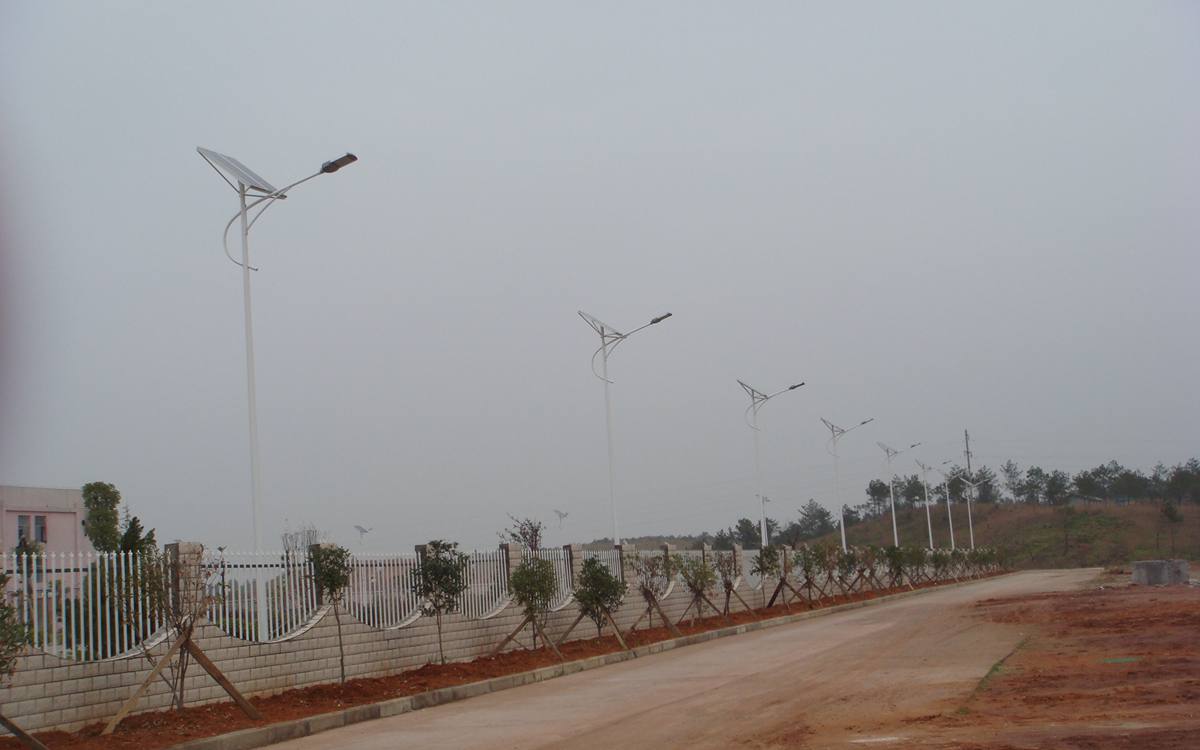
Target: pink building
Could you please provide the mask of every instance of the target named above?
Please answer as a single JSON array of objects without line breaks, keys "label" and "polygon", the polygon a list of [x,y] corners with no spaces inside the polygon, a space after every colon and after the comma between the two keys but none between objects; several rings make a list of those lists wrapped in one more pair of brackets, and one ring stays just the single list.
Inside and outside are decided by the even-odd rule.
[{"label": "pink building", "polygon": [[90,552],[93,548],[83,531],[82,524],[85,513],[80,489],[64,489],[0,486],[0,553],[10,553],[18,546],[20,539],[25,538],[42,545],[45,553],[71,553]]}]

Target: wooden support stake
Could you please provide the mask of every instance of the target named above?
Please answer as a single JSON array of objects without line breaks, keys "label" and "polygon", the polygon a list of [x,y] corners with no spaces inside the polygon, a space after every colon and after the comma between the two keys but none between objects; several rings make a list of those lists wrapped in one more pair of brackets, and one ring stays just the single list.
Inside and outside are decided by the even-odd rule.
[{"label": "wooden support stake", "polygon": [[[704,601],[712,608],[716,614],[721,614],[720,610],[703,594],[699,594]],[[727,612],[723,614],[723,616],[727,623],[733,623]]]},{"label": "wooden support stake", "polygon": [[237,689],[232,683],[195,643],[190,638],[185,642],[184,647],[196,661],[226,692],[249,718],[259,721],[263,718],[261,714]]},{"label": "wooden support stake", "polygon": [[764,608],[768,609],[773,606],[782,589],[782,582],[780,582],[775,588],[769,600]]},{"label": "wooden support stake", "polygon": [[682,637],[682,633],[678,629],[665,614],[656,598],[651,600],[654,607],[658,612],[661,618],[666,624],[675,637]]},{"label": "wooden support stake", "polygon": [[732,594],[737,597],[738,601],[742,604],[746,611],[750,612],[751,614],[756,620],[761,619],[757,613],[752,609],[740,595],[736,590],[732,590]]},{"label": "wooden support stake", "polygon": [[[676,623],[677,624],[681,623],[686,617],[688,613],[696,602],[695,595],[692,600],[682,613]],[[694,617],[693,622],[694,624]]]},{"label": "wooden support stake", "polygon": [[6,717],[0,713],[0,726],[2,726],[15,736],[22,745],[33,750],[49,750],[43,744],[32,735],[26,732],[21,728]]},{"label": "wooden support stake", "polygon": [[604,612],[617,638],[623,649],[632,653],[632,649],[628,645],[622,635],[619,627],[616,622],[614,617],[610,611],[604,608]]},{"label": "wooden support stake", "polygon": [[529,622],[530,618],[528,615],[521,621],[521,623],[488,655],[492,657],[498,655],[507,643],[514,640],[524,627]]},{"label": "wooden support stake", "polygon": [[[785,579],[780,583],[788,590],[798,599],[804,599]],[[786,599],[785,601],[785,607],[786,605]]]},{"label": "wooden support stake", "polygon": [[648,604],[646,609],[637,619],[629,629],[628,632],[631,634],[651,610]]},{"label": "wooden support stake", "polygon": [[536,617],[531,619],[535,632],[540,633],[544,641],[553,651],[560,660],[560,662],[566,662],[565,658],[551,639],[546,634]]},{"label": "wooden support stake", "polygon": [[573,630],[581,621],[585,616],[583,612],[580,612],[576,619],[572,623],[569,627],[560,637],[557,642],[557,645],[561,645]]},{"label": "wooden support stake", "polygon": [[171,646],[130,697],[122,705],[115,716],[106,724],[100,735],[110,735],[119,723],[134,707],[153,681],[163,670],[188,639],[188,636],[180,636]]},{"label": "wooden support stake", "polygon": [[[783,592],[786,585],[789,588],[785,578],[780,578],[767,606],[767,608],[773,605],[776,600]],[[790,607],[785,594],[781,601],[786,611],[790,612]]]}]

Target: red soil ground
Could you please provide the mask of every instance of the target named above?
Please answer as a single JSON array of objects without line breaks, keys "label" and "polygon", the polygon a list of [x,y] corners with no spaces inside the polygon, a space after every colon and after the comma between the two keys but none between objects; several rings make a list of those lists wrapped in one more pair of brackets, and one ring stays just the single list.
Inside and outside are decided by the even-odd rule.
[{"label": "red soil ground", "polygon": [[1165,750],[1200,749],[1200,586],[1147,587],[1107,586],[1091,590],[982,601],[977,606],[979,615],[990,620],[1031,626],[1028,639],[987,677],[961,706],[907,721],[905,729],[921,738],[922,746],[982,750],[1025,750],[1032,748],[1095,750],[1150,748]]},{"label": "red soil ground", "polygon": [[[75,732],[39,732],[34,735],[51,750],[105,750],[113,748],[157,750],[195,739],[252,727],[322,714],[342,709],[523,672],[560,663],[550,648],[540,647],[535,650],[518,650],[464,662],[433,664],[386,677],[348,680],[344,685],[328,684],[291,690],[271,696],[250,699],[264,717],[260,722],[247,718],[231,701],[185,708],[181,711],[160,711],[132,715],[123,720],[111,736],[99,736],[104,723],[95,723]],[[779,603],[768,609],[730,613],[729,618],[713,616],[681,622],[677,629],[688,635],[760,619],[774,618],[807,610],[806,604],[793,599],[788,607]],[[558,648],[568,662],[621,650],[615,636],[569,641]],[[642,627],[626,637],[631,648],[675,637],[655,616],[655,627]],[[889,592],[867,592],[843,596],[829,597],[814,603],[813,608],[826,608],[839,604],[876,598]],[[0,750],[22,747],[13,737],[0,739]],[[595,627],[586,620],[577,626],[580,635]],[[712,600],[723,605],[723,594]]]}]

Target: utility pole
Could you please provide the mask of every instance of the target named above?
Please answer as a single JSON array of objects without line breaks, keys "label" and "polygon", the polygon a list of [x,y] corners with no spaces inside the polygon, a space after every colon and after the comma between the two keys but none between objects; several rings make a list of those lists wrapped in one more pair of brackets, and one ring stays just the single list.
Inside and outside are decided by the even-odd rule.
[{"label": "utility pole", "polygon": [[965,448],[964,453],[967,473],[970,477],[972,469],[971,465],[972,453],[970,447],[970,439],[968,430],[964,428],[964,438]]}]

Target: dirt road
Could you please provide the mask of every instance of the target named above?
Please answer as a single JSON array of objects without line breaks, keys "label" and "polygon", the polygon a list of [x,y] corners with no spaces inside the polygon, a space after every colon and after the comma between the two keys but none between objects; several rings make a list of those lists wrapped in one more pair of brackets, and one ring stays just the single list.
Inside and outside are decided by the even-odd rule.
[{"label": "dirt road", "polygon": [[281,745],[290,750],[343,747],[389,749],[400,745],[427,748],[654,748],[895,747],[903,740],[873,729],[967,696],[997,661],[1009,654],[1024,638],[1023,626],[973,617],[969,606],[981,599],[1079,588],[1097,575],[1096,569],[1021,573],[690,647],[448,705],[335,730]]}]

